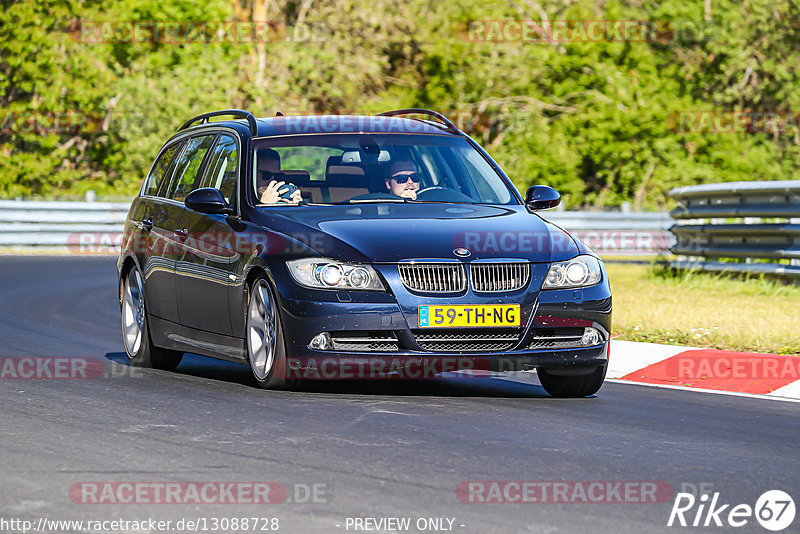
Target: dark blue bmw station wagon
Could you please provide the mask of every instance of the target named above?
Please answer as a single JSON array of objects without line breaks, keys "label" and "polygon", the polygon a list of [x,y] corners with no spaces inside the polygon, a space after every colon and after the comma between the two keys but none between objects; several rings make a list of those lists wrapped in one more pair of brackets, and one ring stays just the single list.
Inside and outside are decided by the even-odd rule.
[{"label": "dark blue bmw station wagon", "polygon": [[[602,261],[583,243],[535,213],[559,205],[560,195],[548,186],[531,186],[524,200],[499,166],[477,143],[439,113],[414,108],[370,116],[279,116],[258,119],[242,109],[206,113],[188,121],[162,147],[129,211],[118,266],[124,344],[131,364],[166,369],[177,367],[185,351],[250,365],[255,382],[265,388],[287,387],[314,378],[418,378],[465,370],[511,371],[536,370],[544,389],[555,397],[589,396],[601,388],[606,372],[612,307],[609,283]],[[227,115],[233,119],[210,122],[209,118]]]}]

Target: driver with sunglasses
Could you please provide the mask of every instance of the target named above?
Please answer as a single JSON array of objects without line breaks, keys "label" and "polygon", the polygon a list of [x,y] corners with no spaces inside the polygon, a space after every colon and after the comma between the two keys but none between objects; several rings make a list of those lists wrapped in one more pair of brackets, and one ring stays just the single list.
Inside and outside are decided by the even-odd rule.
[{"label": "driver with sunglasses", "polygon": [[421,175],[418,170],[414,162],[406,160],[401,160],[396,162],[391,166],[389,176],[386,180],[386,187],[392,194],[412,200],[416,200],[417,196],[417,192],[420,188]]}]

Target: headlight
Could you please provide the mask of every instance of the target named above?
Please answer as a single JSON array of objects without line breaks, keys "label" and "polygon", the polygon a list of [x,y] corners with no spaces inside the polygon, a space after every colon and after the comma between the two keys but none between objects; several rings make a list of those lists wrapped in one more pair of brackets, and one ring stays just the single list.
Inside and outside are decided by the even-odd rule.
[{"label": "headlight", "polygon": [[297,260],[288,261],[287,265],[292,276],[297,283],[305,287],[323,289],[358,290],[366,290],[381,291],[385,289],[375,270],[370,265],[351,264],[320,258],[306,258]]},{"label": "headlight", "polygon": [[550,289],[573,288],[590,286],[598,283],[602,277],[600,263],[597,258],[589,255],[582,255],[565,262],[558,262],[551,264],[544,282],[542,289]]}]

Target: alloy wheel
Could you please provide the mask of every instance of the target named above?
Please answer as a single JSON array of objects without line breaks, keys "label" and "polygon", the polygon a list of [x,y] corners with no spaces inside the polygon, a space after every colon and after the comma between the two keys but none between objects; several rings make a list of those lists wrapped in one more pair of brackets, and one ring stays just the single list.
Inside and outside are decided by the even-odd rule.
[{"label": "alloy wheel", "polygon": [[275,359],[277,340],[277,325],[275,304],[270,290],[265,280],[259,280],[253,286],[250,298],[247,321],[249,358],[252,370],[257,379],[264,380],[269,374],[273,366]]},{"label": "alloy wheel", "polygon": [[143,339],[145,316],[145,306],[141,276],[136,268],[131,268],[127,275],[124,287],[122,317],[124,340],[129,357],[135,356],[140,350]]}]

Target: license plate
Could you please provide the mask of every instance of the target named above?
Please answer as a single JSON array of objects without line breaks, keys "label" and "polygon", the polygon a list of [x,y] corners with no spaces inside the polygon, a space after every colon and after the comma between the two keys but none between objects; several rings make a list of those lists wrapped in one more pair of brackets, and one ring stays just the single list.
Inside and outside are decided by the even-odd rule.
[{"label": "license plate", "polygon": [[418,309],[418,321],[419,327],[455,328],[476,327],[520,327],[520,304],[510,305],[457,305],[447,306],[421,305]]}]

